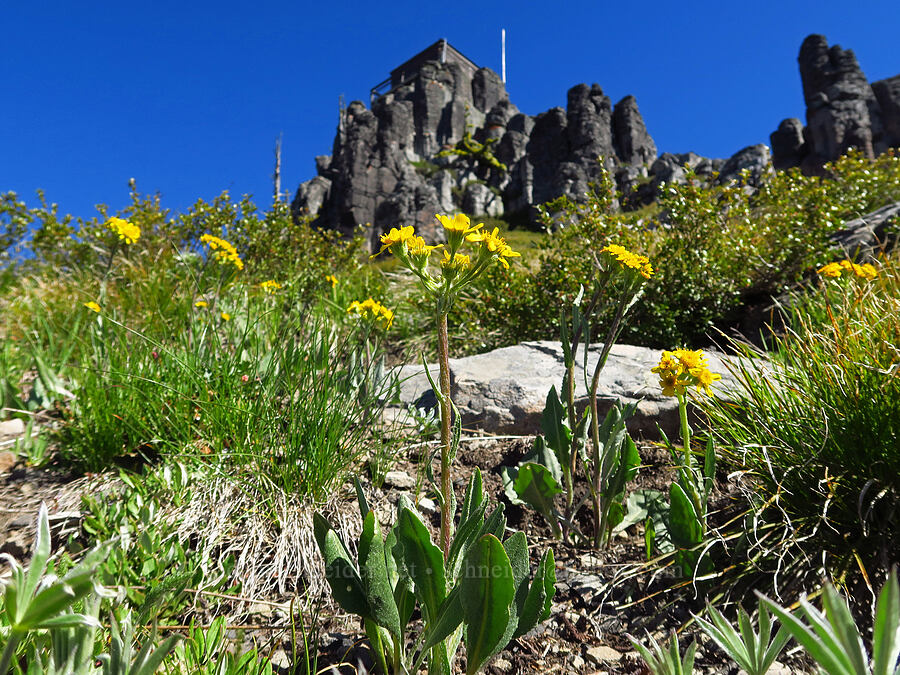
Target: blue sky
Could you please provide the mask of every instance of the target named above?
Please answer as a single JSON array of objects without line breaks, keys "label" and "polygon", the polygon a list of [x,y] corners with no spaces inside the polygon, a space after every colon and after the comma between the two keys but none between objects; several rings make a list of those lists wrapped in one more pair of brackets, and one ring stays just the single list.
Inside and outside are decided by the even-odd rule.
[{"label": "blue sky", "polygon": [[0,54],[3,78],[0,112],[0,191],[14,190],[31,205],[38,187],[65,212],[88,217],[99,202],[121,209],[128,201],[127,179],[134,177],[141,193],[161,192],[164,206],[183,211],[198,198],[211,199],[225,189],[236,195],[251,193],[262,207],[270,205],[274,141],[283,133],[283,189],[292,189],[314,175],[314,155],[330,153],[337,121],[339,96],[368,101],[368,90],[409,57],[443,36],[476,63],[500,70],[500,29],[507,30],[507,84],[512,102],[531,115],[565,103],[567,89],[580,82],[599,83],[614,102],[633,93],[659,150],[726,157],[747,145],[766,141],[783,117],[803,117],[805,111],[796,59],[803,37],[813,32],[854,51],[870,82],[900,73],[900,4],[896,0],[858,3],[853,11],[847,2],[591,2],[395,3],[227,1],[85,2],[8,2],[3,10],[4,38]]}]

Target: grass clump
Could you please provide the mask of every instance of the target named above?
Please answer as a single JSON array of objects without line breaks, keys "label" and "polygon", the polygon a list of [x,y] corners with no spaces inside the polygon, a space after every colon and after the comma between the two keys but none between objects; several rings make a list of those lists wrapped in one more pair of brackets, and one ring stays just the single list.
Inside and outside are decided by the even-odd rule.
[{"label": "grass clump", "polygon": [[750,549],[769,552],[758,560],[763,566],[778,564],[784,569],[814,569],[822,565],[838,580],[856,565],[871,574],[882,573],[900,559],[895,543],[900,535],[900,274],[896,254],[864,274],[853,271],[864,268],[846,261],[843,275],[827,276],[837,264],[822,267],[822,283],[783,306],[789,328],[770,342],[770,360],[764,362],[748,349],[736,375],[741,387],[733,400],[710,407],[708,411],[729,462],[746,473],[748,493],[759,523],[767,525]]}]

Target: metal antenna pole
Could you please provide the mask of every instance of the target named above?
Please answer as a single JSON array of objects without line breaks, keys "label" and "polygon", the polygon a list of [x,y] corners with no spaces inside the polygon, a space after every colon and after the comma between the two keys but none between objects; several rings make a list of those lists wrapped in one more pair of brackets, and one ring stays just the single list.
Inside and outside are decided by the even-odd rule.
[{"label": "metal antenna pole", "polygon": [[506,33],[505,29],[501,29],[501,73],[502,81],[505,85],[506,81]]}]

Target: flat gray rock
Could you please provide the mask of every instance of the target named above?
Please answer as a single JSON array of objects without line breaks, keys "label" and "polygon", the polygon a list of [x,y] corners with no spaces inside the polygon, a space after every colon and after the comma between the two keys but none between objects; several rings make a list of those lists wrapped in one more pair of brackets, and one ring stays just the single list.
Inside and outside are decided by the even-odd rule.
[{"label": "flat gray rock", "polygon": [[[563,351],[559,342],[538,341],[502,348],[483,354],[450,360],[452,396],[461,414],[464,427],[479,428],[489,433],[522,435],[540,433],[540,419],[549,390],[553,385],[560,389],[564,373]],[[679,425],[676,399],[662,395],[657,376],[650,371],[659,361],[661,350],[617,344],[612,350],[600,378],[598,393],[602,415],[618,400],[625,404],[637,402],[637,410],[629,422],[630,433],[648,438],[658,438],[657,423],[670,437],[677,434]],[[435,405],[436,401],[422,366],[404,366],[398,371],[402,379],[401,398],[404,404],[427,408]],[[729,358],[719,352],[704,350],[710,369],[723,377],[713,388],[715,395],[726,398],[736,385],[724,364]],[[576,369],[576,400],[580,410],[586,405],[588,386],[583,375],[583,362],[580,357]],[[599,357],[600,347],[592,346],[588,354],[588,379]],[[437,365],[431,371],[437,381]]]}]

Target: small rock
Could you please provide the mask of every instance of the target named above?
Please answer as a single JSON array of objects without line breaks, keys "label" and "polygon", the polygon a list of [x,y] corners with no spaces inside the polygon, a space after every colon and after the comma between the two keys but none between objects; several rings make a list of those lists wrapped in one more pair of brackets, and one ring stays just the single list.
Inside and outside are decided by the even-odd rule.
[{"label": "small rock", "polygon": [[505,673],[510,671],[512,668],[512,663],[505,659],[501,658],[497,658],[492,665],[496,671]]},{"label": "small rock", "polygon": [[270,662],[274,667],[282,669],[289,669],[291,665],[289,657],[284,650],[279,648],[273,652],[270,658]]},{"label": "small rock", "polygon": [[11,419],[0,422],[0,437],[5,436],[19,436],[25,434],[25,426],[23,421],[18,418]]},{"label": "small rock", "polygon": [[416,484],[415,478],[414,478],[404,471],[390,471],[385,474],[384,485],[399,489],[406,490],[414,488]]},{"label": "small rock", "polygon": [[22,495],[29,496],[34,493],[34,488],[31,484],[27,483],[21,483],[19,486],[19,490]]},{"label": "small rock", "polygon": [[17,458],[16,454],[10,451],[0,452],[0,474],[4,474],[10,471],[17,462]]},{"label": "small rock", "polygon": [[8,526],[11,529],[22,529],[26,528],[30,529],[34,523],[34,517],[31,515],[19,515],[11,521]]},{"label": "small rock", "polygon": [[572,667],[577,671],[581,671],[585,664],[585,660],[579,655],[575,655],[572,661]]},{"label": "small rock", "polygon": [[431,498],[424,497],[418,501],[418,505],[419,509],[424,512],[430,514],[437,512],[437,505]]},{"label": "small rock", "polygon": [[606,646],[596,646],[587,649],[586,654],[591,661],[599,665],[604,662],[614,662],[618,661],[622,658],[622,654],[613,648]]}]

